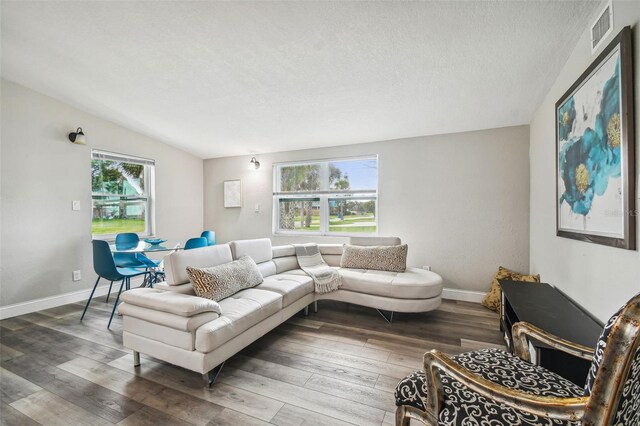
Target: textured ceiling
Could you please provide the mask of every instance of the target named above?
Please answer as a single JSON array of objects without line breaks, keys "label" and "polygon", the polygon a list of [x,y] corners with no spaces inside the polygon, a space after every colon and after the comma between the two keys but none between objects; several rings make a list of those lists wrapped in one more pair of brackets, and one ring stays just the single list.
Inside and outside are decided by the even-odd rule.
[{"label": "textured ceiling", "polygon": [[482,2],[17,2],[1,2],[3,77],[205,158],[336,145],[525,124],[555,78],[599,3],[578,1]]}]

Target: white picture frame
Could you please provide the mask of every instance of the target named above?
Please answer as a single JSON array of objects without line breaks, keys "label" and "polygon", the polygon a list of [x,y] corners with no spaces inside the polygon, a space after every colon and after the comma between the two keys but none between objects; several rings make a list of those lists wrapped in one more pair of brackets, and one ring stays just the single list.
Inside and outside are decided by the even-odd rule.
[{"label": "white picture frame", "polygon": [[242,183],[240,179],[235,180],[227,180],[223,182],[223,196],[224,208],[242,208]]}]

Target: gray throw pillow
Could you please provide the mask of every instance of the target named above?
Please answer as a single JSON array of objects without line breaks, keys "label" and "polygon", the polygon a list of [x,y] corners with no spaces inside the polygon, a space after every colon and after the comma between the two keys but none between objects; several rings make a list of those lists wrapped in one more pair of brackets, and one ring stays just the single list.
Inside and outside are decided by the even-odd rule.
[{"label": "gray throw pillow", "polygon": [[252,258],[248,256],[242,256],[238,260],[212,267],[204,268],[186,267],[187,274],[197,296],[214,300],[219,301],[232,295],[244,289],[253,287],[263,282],[263,278],[256,264]]},{"label": "gray throw pillow", "polygon": [[345,244],[340,264],[341,268],[364,269],[377,270],[393,272],[404,272],[406,269],[406,261],[408,250],[407,244],[391,246],[357,246]]}]

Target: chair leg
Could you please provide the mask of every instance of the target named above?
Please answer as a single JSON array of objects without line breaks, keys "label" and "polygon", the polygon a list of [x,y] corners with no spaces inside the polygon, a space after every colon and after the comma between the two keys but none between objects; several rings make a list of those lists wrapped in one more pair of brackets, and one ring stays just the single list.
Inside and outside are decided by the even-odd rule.
[{"label": "chair leg", "polygon": [[115,301],[107,328],[109,329],[119,301],[119,297],[122,291],[126,281],[128,280],[127,278],[123,278]]},{"label": "chair leg", "polygon": [[126,282],[126,290],[130,290],[130,278],[128,277],[125,278]]},{"label": "chair leg", "polygon": [[108,302],[112,288],[113,281],[110,281],[110,284],[106,299],[105,303],[109,303]]},{"label": "chair leg", "polygon": [[101,277],[99,275],[95,283],[92,291],[86,304],[82,315],[80,321],[82,321],[85,315],[91,301],[96,289]]},{"label": "chair leg", "polygon": [[410,424],[410,419],[406,414],[406,408],[403,406],[398,406],[397,411],[396,409],[395,424],[397,426],[409,426]]},{"label": "chair leg", "polygon": [[318,311],[318,302],[316,301],[315,300],[313,304],[314,306],[314,313],[317,313]]},{"label": "chair leg", "polygon": [[303,314],[305,317],[308,316],[309,312],[309,307],[307,306],[305,306],[303,312]]},{"label": "chair leg", "polygon": [[133,351],[133,355],[134,367],[139,367],[140,365],[140,353],[137,351]]}]

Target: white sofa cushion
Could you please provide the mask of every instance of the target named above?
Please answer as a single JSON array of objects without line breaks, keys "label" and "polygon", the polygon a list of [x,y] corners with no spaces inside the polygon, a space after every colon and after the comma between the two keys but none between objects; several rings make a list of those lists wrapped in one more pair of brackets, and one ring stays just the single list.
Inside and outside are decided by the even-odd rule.
[{"label": "white sofa cushion", "polygon": [[296,256],[286,256],[282,257],[274,258],[272,262],[273,262],[276,268],[276,273],[281,274],[289,271],[295,269],[299,269],[299,265]]},{"label": "white sofa cushion", "polygon": [[374,270],[352,269],[342,268],[339,270],[343,284],[341,289],[356,292],[401,299],[426,299],[440,296],[442,289],[442,280],[440,276],[432,272],[416,268],[407,268],[405,272],[400,273]]},{"label": "white sofa cushion", "polygon": [[167,285],[180,285],[190,282],[186,270],[187,266],[202,268],[210,267],[233,261],[231,250],[229,244],[218,245],[189,250],[179,250],[165,257],[164,261],[166,280]]},{"label": "white sofa cushion", "polygon": [[285,274],[278,274],[265,278],[263,283],[255,288],[272,291],[281,294],[283,297],[283,307],[288,306],[306,295],[314,292],[313,278],[305,275]]},{"label": "white sofa cushion", "polygon": [[119,297],[123,302],[150,309],[169,313],[181,316],[189,317],[204,312],[214,312],[218,314],[222,313],[220,305],[215,301],[195,296],[171,292],[150,288],[139,288],[126,291]]},{"label": "white sofa cushion", "polygon": [[204,312],[190,316],[177,315],[157,310],[134,305],[130,303],[123,302],[118,305],[118,312],[122,315],[141,319],[146,321],[178,330],[192,332],[202,325],[219,317],[219,314],[215,312]]},{"label": "white sofa cushion", "polygon": [[272,249],[272,256],[275,260],[275,258],[290,256],[295,256],[295,249],[293,245],[284,245],[280,246],[273,246]]},{"label": "white sofa cushion", "polygon": [[240,240],[234,241],[229,244],[231,248],[233,259],[238,259],[242,256],[246,255],[251,257],[257,264],[272,260],[272,249],[271,240],[268,238],[262,238],[260,239]]},{"label": "white sofa cushion", "polygon": [[343,253],[343,244],[318,244],[318,247],[320,252],[323,256],[328,255],[337,255],[341,256]]},{"label": "white sofa cushion", "polygon": [[140,319],[130,315],[123,315],[123,329],[130,333],[160,342],[189,351],[194,351],[194,333],[173,328],[151,322],[146,319]]},{"label": "white sofa cushion", "polygon": [[267,277],[273,275],[277,273],[277,267],[273,260],[272,260],[264,262],[258,263],[257,262],[257,266],[259,270],[263,277]]},{"label": "white sofa cushion", "polygon": [[275,292],[253,288],[240,291],[232,296],[220,301],[223,314],[218,318],[201,326],[196,331],[195,349],[206,354],[211,351],[282,309],[282,295]]},{"label": "white sofa cushion", "polygon": [[190,283],[183,284],[177,285],[169,285],[165,282],[160,282],[155,284],[155,288],[167,291],[190,295],[195,295],[195,291]]}]

